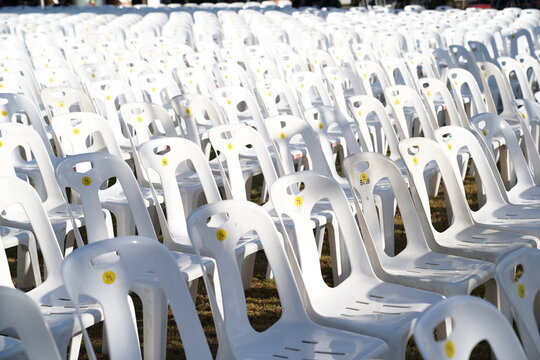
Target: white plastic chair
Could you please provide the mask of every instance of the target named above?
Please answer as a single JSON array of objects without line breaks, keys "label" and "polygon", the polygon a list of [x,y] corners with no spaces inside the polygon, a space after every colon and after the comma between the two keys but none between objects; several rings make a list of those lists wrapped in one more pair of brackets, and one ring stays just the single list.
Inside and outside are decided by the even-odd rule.
[{"label": "white plastic chair", "polygon": [[[294,227],[294,233],[292,246],[301,269],[297,279],[304,284],[306,295],[309,300],[308,315],[318,323],[381,338],[389,344],[390,352],[394,358],[404,358],[407,341],[412,333],[416,319],[424,309],[442,299],[440,295],[384,282],[375,275],[348,201],[337,182],[319,173],[305,171],[282,177],[276,181],[270,190],[270,197],[279,216],[285,221],[291,221]],[[310,215],[315,205],[323,200],[335,215],[349,264],[348,276],[337,286],[331,288],[323,280],[320,267],[319,257],[310,224]],[[304,189],[298,190],[298,184],[302,184]]]},{"label": "white plastic chair", "polygon": [[32,299],[20,291],[8,287],[0,286],[0,333],[4,335],[9,334],[16,336],[19,340],[2,336],[1,340],[3,344],[0,354],[3,359],[9,359],[21,357],[23,352],[30,360],[44,359],[60,360],[61,358],[53,338],[46,324],[42,313],[37,305]]},{"label": "white plastic chair", "polygon": [[76,111],[85,112],[95,112],[92,102],[86,93],[79,89],[67,87],[53,87],[49,88],[46,88],[41,91],[41,96],[50,119],[54,116]]},{"label": "white plastic chair", "polygon": [[[471,353],[479,342],[487,341],[491,348],[492,354],[499,359],[507,359],[526,360],[525,354],[519,340],[508,322],[498,310],[485,301],[471,296],[456,296],[431,306],[418,321],[415,332],[415,342],[423,358],[427,360],[436,360],[448,358],[459,360],[470,360]],[[442,340],[434,339],[434,332],[448,318],[451,322],[451,333]]]},{"label": "white plastic chair", "polygon": [[[61,192],[54,175],[54,168],[45,147],[42,142],[38,134],[32,129],[26,125],[11,123],[0,124],[0,139],[3,145],[0,149],[0,174],[15,177],[15,171],[12,158],[13,150],[21,146],[28,148],[31,153],[41,173],[46,194],[43,204],[49,216],[59,244],[62,250],[64,247],[64,240],[66,236],[72,229],[72,223],[70,220],[67,208]],[[2,215],[3,224],[7,226],[31,230],[30,224],[28,223],[24,214],[19,209],[14,208]],[[80,207],[74,205],[70,205],[71,212],[75,217],[77,225],[81,226],[83,219]]]},{"label": "white plastic chair", "polygon": [[499,138],[503,138],[508,158],[508,163],[512,167],[509,169],[506,162],[501,160],[501,176],[506,183],[507,187],[502,189],[507,193],[504,200],[513,204],[519,204],[538,205],[540,197],[540,187],[536,184],[531,170],[519,144],[518,140],[514,134],[510,125],[499,116],[492,114],[480,114],[470,119],[472,127],[476,130],[478,137],[485,145],[485,149],[490,154],[486,154],[496,161],[494,149],[492,144]]},{"label": "white plastic chair", "polygon": [[[272,221],[264,210],[252,203],[235,200],[229,200],[203,206],[193,212],[188,219],[188,226],[190,237],[197,248],[215,258],[223,297],[223,314],[219,314],[216,309],[212,309],[214,318],[219,317],[226,320],[216,321],[220,343],[226,343],[228,347],[221,346],[221,354],[226,358],[260,358],[267,357],[297,359],[310,358],[318,356],[339,357],[345,359],[368,358],[381,358],[386,356],[387,346],[380,340],[318,325],[309,319],[301,299],[301,286],[296,283],[279,235]],[[240,239],[245,235],[255,232],[262,243],[270,265],[274,273],[282,309],[281,319],[264,332],[254,331],[249,322],[246,311],[246,303],[236,262],[235,250]],[[245,222],[245,214],[250,214],[251,221]],[[207,223],[209,218],[217,220]]]},{"label": "white plastic chair", "polygon": [[538,326],[535,313],[538,291],[540,287],[537,275],[538,271],[538,262],[540,259],[540,252],[536,249],[520,249],[508,254],[498,262],[496,272],[497,280],[500,285],[503,294],[510,304],[512,310],[512,314],[517,326],[518,332],[526,354],[528,359],[538,358],[540,355],[540,336],[538,333]]},{"label": "white plastic chair", "polygon": [[[200,359],[212,359],[211,354],[187,286],[175,260],[170,251],[154,239],[142,237],[126,236],[90,244],[69,255],[62,264],[62,274],[68,290],[78,311],[81,307],[80,299],[88,296],[96,299],[102,306],[105,319],[105,326],[109,356],[113,359],[142,359],[135,320],[128,299],[129,291],[136,287],[138,282],[154,282],[165,295],[173,312],[187,358]],[[144,306],[152,306],[147,302]]]},{"label": "white plastic chair", "polygon": [[[84,307],[81,312],[82,323],[77,321],[73,305],[61,279],[60,268],[63,257],[46,212],[38,195],[30,185],[19,179],[11,177],[0,176],[0,209],[3,211],[15,205],[19,205],[25,215],[26,220],[35,233],[37,243],[41,251],[44,266],[47,271],[45,282],[25,294],[31,298],[33,302],[38,304],[63,360],[69,356],[67,352],[69,343],[71,342],[71,359],[78,356],[81,338],[80,334],[81,326],[88,327],[100,322],[103,318],[99,305],[88,298],[83,301]],[[13,284],[4,251],[0,249],[0,264],[2,268],[0,280],[0,285],[13,288]]]},{"label": "white plastic chair", "polygon": [[[344,169],[349,181],[358,195],[356,205],[358,218],[368,251],[373,261],[375,272],[383,280],[438,293],[447,296],[470,294],[472,290],[494,278],[494,264],[486,262],[457,257],[437,252],[438,246],[432,233],[424,213],[417,213],[414,203],[402,174],[393,161],[381,154],[364,152],[350,156],[344,161]],[[394,250],[390,254],[386,248],[387,240],[381,230],[383,220],[377,214],[375,199],[376,187],[381,181],[391,188],[402,217],[407,241],[406,246],[400,253],[394,256]]]},{"label": "white plastic chair", "polygon": [[[445,185],[445,192],[451,201],[447,202],[452,218],[450,226],[443,232],[436,231],[432,225],[433,233],[443,252],[495,262],[499,256],[508,251],[523,246],[537,246],[540,240],[532,233],[528,234],[516,233],[516,228],[509,229],[502,228],[497,220],[489,221],[476,220],[475,213],[471,211],[466,198],[461,177],[457,175],[458,167],[455,158],[455,153],[459,152],[463,146],[460,142],[460,136],[444,137],[448,140],[441,144],[437,144],[433,140],[422,138],[414,138],[403,140],[399,146],[402,157],[406,164],[413,182],[412,184],[418,197],[418,206],[423,208],[429,220],[431,217],[431,213],[423,171],[426,164],[435,161]],[[448,129],[468,131],[457,127],[445,127],[437,130],[438,140]],[[443,151],[452,151],[453,157],[452,161]]]}]

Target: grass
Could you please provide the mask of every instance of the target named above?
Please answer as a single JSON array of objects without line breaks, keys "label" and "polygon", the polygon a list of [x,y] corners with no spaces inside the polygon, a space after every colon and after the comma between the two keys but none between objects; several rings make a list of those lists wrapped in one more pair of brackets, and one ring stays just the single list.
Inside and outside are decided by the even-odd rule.
[{"label": "grass", "polygon": [[[252,288],[245,292],[248,316],[251,324],[256,331],[263,331],[269,327],[278,320],[281,315],[281,308],[279,298],[274,281],[265,277],[267,269],[267,262],[264,254],[258,254],[255,265]],[[217,337],[207,296],[201,280],[196,298],[196,307],[210,347],[215,356],[217,350]],[[181,359],[185,358],[182,345],[172,313],[169,311],[167,347],[167,359]],[[432,211],[432,220],[436,229],[444,229],[447,225],[447,217],[444,196],[444,185],[441,185],[437,197],[430,199]],[[98,359],[108,359],[107,355],[102,353],[102,324],[98,324],[89,330],[93,346]],[[401,217],[398,211],[395,220],[396,251],[400,252],[406,245],[405,234]],[[331,283],[332,279],[331,261],[327,244],[325,245],[320,263],[325,281]],[[477,345],[471,356],[471,359],[491,359],[490,346],[484,342]],[[475,197],[476,190],[473,177],[466,177],[465,187],[472,208],[477,208]],[[413,360],[422,359],[414,343],[411,338],[407,347],[406,359]],[[142,340],[141,304],[139,299],[134,296],[134,301],[138,319],[139,334]],[[8,254],[12,274],[15,274],[16,256],[14,249],[9,249]],[[83,343],[79,359],[88,359]],[[254,179],[254,189],[260,189],[261,179]],[[252,194],[256,202],[260,202],[260,191]],[[483,289],[478,289],[472,295],[483,296]]]}]

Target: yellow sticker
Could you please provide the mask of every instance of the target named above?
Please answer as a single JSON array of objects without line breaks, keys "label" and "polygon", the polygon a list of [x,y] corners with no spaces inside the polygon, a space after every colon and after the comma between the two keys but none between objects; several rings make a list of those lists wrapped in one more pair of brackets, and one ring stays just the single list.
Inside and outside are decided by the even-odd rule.
[{"label": "yellow sticker", "polygon": [[488,136],[488,131],[484,129],[483,128],[482,133],[484,136]]},{"label": "yellow sticker", "polygon": [[272,96],[272,92],[268,92],[267,95],[271,97]]},{"label": "yellow sticker", "polygon": [[226,239],[227,235],[227,234],[226,230],[222,229],[218,229],[216,232],[216,238],[220,241],[224,241]]},{"label": "yellow sticker", "polygon": [[333,80],[336,81],[338,80],[338,77],[336,76],[334,76]]},{"label": "yellow sticker", "polygon": [[318,127],[320,130],[324,129],[324,124],[322,123],[320,123],[319,122]]},{"label": "yellow sticker", "polygon": [[74,128],[73,130],[73,134],[75,135],[79,135],[80,134],[80,130],[78,128]]},{"label": "yellow sticker", "polygon": [[365,173],[361,173],[360,178],[360,184],[363,185],[369,184],[369,178],[367,174]]},{"label": "yellow sticker", "polygon": [[84,177],[83,177],[81,181],[84,186],[90,186],[92,183],[92,181],[90,177],[86,176]]},{"label": "yellow sticker", "polygon": [[156,92],[156,88],[154,87],[152,87],[151,90],[152,92]]},{"label": "yellow sticker", "polygon": [[357,114],[360,116],[362,116],[363,112],[362,111],[358,111]]},{"label": "yellow sticker", "polygon": [[286,134],[283,132],[282,131],[279,135],[281,139],[286,139]]},{"label": "yellow sticker", "polygon": [[414,165],[418,165],[418,158],[415,156],[412,157],[412,162]]},{"label": "yellow sticker", "polygon": [[49,82],[53,83],[51,82],[54,82],[54,80],[55,79],[51,78],[50,77]]},{"label": "yellow sticker", "polygon": [[523,119],[526,119],[526,114],[522,112],[521,111],[521,115]]},{"label": "yellow sticker", "polygon": [[400,100],[399,99],[395,99],[394,104],[396,105],[400,105]]},{"label": "yellow sticker", "polygon": [[455,346],[453,342],[449,340],[445,343],[444,347],[446,356],[449,358],[453,358],[455,354]]},{"label": "yellow sticker", "polygon": [[235,147],[234,146],[232,143],[228,143],[227,145],[227,149],[230,150],[231,150]]},{"label": "yellow sticker", "polygon": [[228,79],[230,77],[228,75],[224,75],[224,79]]},{"label": "yellow sticker", "polygon": [[4,145],[4,143],[1,139],[0,141],[0,147],[3,147]]},{"label": "yellow sticker", "polygon": [[163,158],[161,161],[161,165],[165,167],[166,165],[167,167],[169,163],[167,158]]},{"label": "yellow sticker", "polygon": [[185,111],[186,114],[189,115],[191,114],[191,109],[190,108],[186,108]]},{"label": "yellow sticker", "polygon": [[365,74],[364,72],[363,77],[366,78],[367,76],[366,72]]},{"label": "yellow sticker", "polygon": [[304,88],[304,84],[302,82],[300,85],[301,88]]},{"label": "yellow sticker", "polygon": [[4,86],[1,82],[0,84],[0,88],[3,88]]},{"label": "yellow sticker", "polygon": [[91,75],[92,78],[95,78],[96,76],[95,72],[94,74],[93,72]]},{"label": "yellow sticker", "polygon": [[428,89],[425,93],[427,97],[430,97],[432,94],[433,93],[429,90]]},{"label": "yellow sticker", "polygon": [[458,81],[454,81],[454,85],[457,86],[458,86]]},{"label": "yellow sticker", "polygon": [[111,96],[107,95],[106,98],[106,100],[111,100]]},{"label": "yellow sticker", "polygon": [[303,197],[299,195],[294,198],[294,203],[297,207],[301,207],[303,204]]},{"label": "yellow sticker", "polygon": [[451,151],[452,149],[452,145],[453,144],[449,143],[447,145],[448,150]]},{"label": "yellow sticker", "polygon": [[227,99],[226,102],[229,106],[232,102],[230,99]]},{"label": "yellow sticker", "polygon": [[108,270],[109,271],[105,271],[102,276],[103,282],[108,285],[110,285],[114,283],[116,279],[116,275],[114,271]]},{"label": "yellow sticker", "polygon": [[193,84],[193,80],[189,80],[188,82],[189,84]]},{"label": "yellow sticker", "polygon": [[520,298],[524,298],[525,296],[525,288],[524,284],[520,284],[522,283],[518,284],[517,289],[518,295]]},{"label": "yellow sticker", "polygon": [[7,117],[9,115],[8,111],[4,110],[3,111],[2,109],[1,114],[3,117]]},{"label": "yellow sticker", "polygon": [[136,120],[139,122],[143,122],[143,120],[144,120],[142,116],[138,115],[140,116],[137,116]]}]

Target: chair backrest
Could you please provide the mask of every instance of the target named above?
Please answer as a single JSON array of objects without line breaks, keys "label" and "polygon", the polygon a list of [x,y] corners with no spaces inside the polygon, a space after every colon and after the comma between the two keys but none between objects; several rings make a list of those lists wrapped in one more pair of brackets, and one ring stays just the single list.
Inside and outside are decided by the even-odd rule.
[{"label": "chair backrest", "polygon": [[198,94],[209,97],[212,97],[215,90],[216,86],[211,76],[203,69],[194,67],[194,68],[177,69],[173,73],[173,77],[175,77],[176,81],[182,89],[184,94]]},{"label": "chair backrest", "polygon": [[[400,138],[407,138],[419,135],[421,130],[424,136],[428,138],[433,138],[433,132],[438,126],[431,108],[427,109],[417,91],[409,87],[401,85],[396,85],[384,89],[385,96],[392,109],[397,126]],[[405,107],[412,107],[417,116],[419,122],[420,128],[416,128],[414,121],[408,117],[405,111]]]},{"label": "chair backrest", "polygon": [[82,90],[68,87],[49,87],[41,90],[41,95],[43,102],[50,117],[74,111],[85,112],[96,112],[90,99]]},{"label": "chair backrest", "polygon": [[367,248],[374,247],[376,253],[371,255],[377,256],[381,263],[389,262],[392,258],[384,246],[386,242],[382,230],[382,221],[378,215],[376,204],[375,187],[382,181],[388,181],[393,193],[402,218],[407,240],[407,246],[396,257],[408,257],[415,253],[429,251],[428,240],[424,231],[430,229],[424,213],[417,212],[412,197],[402,174],[394,162],[383,154],[364,152],[350,156],[344,160],[344,169],[348,180],[358,196],[361,204],[356,204],[359,221],[364,237],[372,240],[366,242]]},{"label": "chair backrest", "polygon": [[[476,297],[457,295],[433,305],[426,310],[416,325],[414,338],[422,357],[427,360],[435,360],[447,358],[458,360],[465,360],[469,359],[474,348],[480,341],[488,341],[493,355],[500,359],[507,359],[525,360],[526,358],[519,340],[508,322],[500,312],[492,305],[486,301]],[[443,340],[436,340],[433,335],[439,325],[447,319],[451,319],[451,333]],[[450,320],[446,324],[450,325]]]},{"label": "chair backrest", "polygon": [[[215,259],[219,278],[223,304],[224,332],[232,346],[245,340],[247,336],[256,339],[261,333],[254,330],[250,325],[246,310],[246,302],[239,269],[237,263],[235,251],[239,240],[249,234],[255,233],[263,245],[265,253],[274,275],[282,308],[281,321],[307,318],[300,296],[300,291],[296,283],[282,242],[273,222],[265,210],[255,204],[246,201],[232,200],[227,200],[202,206],[191,213],[188,219],[189,235],[193,243],[201,252]],[[250,217],[250,221],[245,221],[247,213]]]},{"label": "chair backrest", "polygon": [[268,116],[275,116],[284,114],[288,114],[300,117],[302,116],[301,110],[295,97],[288,84],[283,80],[277,78],[275,79],[265,79],[256,82],[256,88],[259,98],[262,102],[267,112]]},{"label": "chair backrest", "polygon": [[400,141],[399,149],[413,182],[414,187],[420,199],[428,218],[432,216],[429,202],[428,185],[424,177],[424,171],[427,165],[434,162],[437,166],[445,186],[445,191],[451,201],[448,202],[453,217],[452,226],[458,226],[469,225],[473,223],[472,215],[466,199],[463,184],[451,161],[443,152],[443,147],[433,140],[425,138],[411,138]]},{"label": "chair backrest", "polygon": [[537,275],[540,258],[540,252],[536,249],[527,249],[523,248],[507,254],[503,258],[498,261],[496,268],[496,280],[500,287],[503,294],[511,305],[512,311],[527,358],[531,359],[540,357],[540,337],[538,329],[538,323],[536,315],[537,299],[540,288],[540,283]]},{"label": "chair backrest", "polygon": [[71,155],[89,152],[104,151],[120,157],[122,154],[117,140],[109,123],[106,119],[95,113],[72,112],[56,116],[51,121],[53,130],[63,156]]},{"label": "chair backrest", "polygon": [[[513,116],[513,112],[511,103],[515,98],[510,86],[508,79],[503,74],[496,64],[489,62],[478,62],[478,66],[483,76],[484,86],[484,97],[485,95],[489,111],[495,114],[508,115]],[[498,104],[499,100],[502,105],[502,111],[498,112]],[[492,91],[492,84],[498,91]]]},{"label": "chair backrest", "polygon": [[291,75],[291,82],[298,95],[301,105],[304,110],[318,105],[333,106],[333,105],[328,92],[320,76],[311,72],[299,72]]},{"label": "chair backrest", "polygon": [[464,91],[469,90],[466,94],[472,98],[470,98],[471,104],[471,116],[480,113],[487,112],[488,108],[485,102],[478,84],[472,74],[466,70],[459,68],[448,69],[448,81],[450,82],[456,101],[464,102]]},{"label": "chair backrest", "polygon": [[[166,213],[171,235],[176,238],[185,237],[187,233],[186,222],[186,214],[183,206],[182,197],[179,187],[177,175],[182,169],[188,169],[186,161],[190,161],[192,165],[192,170],[197,174],[205,196],[208,203],[211,203],[222,200],[220,194],[207,160],[200,147],[196,144],[189,140],[181,138],[158,138],[149,141],[141,145],[139,149],[139,153],[142,165],[147,169],[158,174],[160,183],[163,190],[167,212]],[[189,242],[184,244],[191,246]]]},{"label": "chair backrest", "polygon": [[35,302],[29,297],[19,290],[7,287],[0,286],[0,334],[15,336],[21,340],[24,351],[30,360],[45,359],[60,360],[61,357],[55,342],[45,322],[41,311]]},{"label": "chair backrest", "polygon": [[111,359],[141,359],[138,336],[128,299],[129,292],[137,280],[148,280],[149,273],[164,293],[173,312],[187,358],[202,359],[212,359],[198,316],[183,275],[178,268],[177,263],[167,248],[155,240],[143,237],[125,236],[87,245],[67,256],[62,265],[62,273],[66,288],[77,308],[81,307],[84,295],[95,298],[103,308],[109,353]]},{"label": "chair backrest", "polygon": [[525,72],[524,71],[525,66],[518,61],[518,60],[507,57],[499,57],[497,60],[501,67],[502,72],[505,76],[509,84],[513,78],[516,78],[519,86],[516,88],[512,89],[514,94],[515,98],[533,100],[534,102],[534,96],[530,85]]},{"label": "chair backrest", "polygon": [[160,105],[146,102],[138,102],[121,105],[120,112],[123,120],[128,128],[135,143],[137,145],[147,141],[153,136],[166,136],[173,137],[178,136],[173,122],[167,110]]},{"label": "chair backrest", "polygon": [[266,125],[271,138],[276,147],[277,152],[279,153],[278,166],[280,174],[289,174],[295,172],[294,160],[293,156],[302,156],[302,154],[295,154],[291,142],[296,143],[300,138],[307,151],[310,164],[312,170],[316,170],[326,174],[330,174],[330,170],[325,152],[321,148],[318,136],[310,126],[310,125],[301,119],[290,115],[280,115],[266,119]]},{"label": "chair backrest", "polygon": [[[37,132],[32,128],[22,124],[12,123],[4,123],[0,125],[0,140],[2,144],[0,147],[0,175],[15,176],[15,163],[25,164],[27,160],[22,158],[19,154],[19,147],[23,147],[31,152],[32,156],[32,160],[36,163],[43,179],[46,195],[44,202],[47,208],[58,206],[64,204],[63,198],[55,178],[53,165],[45,146]],[[13,154],[17,154],[17,158],[14,158]]]},{"label": "chair backrest", "polygon": [[19,94],[0,93],[0,122],[19,122],[33,127],[37,131],[43,142],[52,160],[55,156],[51,144],[48,137],[45,122],[36,104],[27,96]]},{"label": "chair backrest", "polygon": [[93,101],[96,106],[96,109],[99,113],[107,118],[116,133],[120,134],[122,132],[122,128],[119,119],[118,111],[123,104],[135,102],[136,99],[128,83],[121,80],[102,80],[100,81],[92,82],[88,87]]},{"label": "chair backrest", "polygon": [[242,87],[225,87],[216,89],[213,96],[216,101],[223,111],[229,123],[235,123],[247,121],[252,122],[260,133],[267,144],[269,144],[269,138],[259,106],[254,95],[248,90]]},{"label": "chair backrest", "polygon": [[373,92],[373,84],[375,84],[375,78],[380,85],[380,91],[382,91],[387,87],[391,85],[390,80],[381,65],[373,61],[365,60],[355,62],[354,66],[357,73],[362,83],[363,87],[367,94],[373,96],[379,95]]},{"label": "chair backrest", "polygon": [[[100,194],[111,194],[118,195],[120,189],[127,201],[139,235],[157,239],[152,222],[148,213],[138,184],[129,166],[119,157],[105,153],[87,153],[71,156],[65,159],[57,166],[56,175],[59,184],[67,197],[66,189],[69,188],[77,192],[80,196],[86,225],[88,242],[95,242],[109,238],[111,234],[108,234],[106,222],[103,212],[103,206],[100,199]],[[108,185],[109,179],[116,179],[115,184],[102,190],[101,187]]]},{"label": "chair backrest", "polygon": [[328,287],[323,279],[317,246],[312,229],[312,210],[323,200],[327,209],[331,210],[339,226],[341,236],[340,237],[350,263],[350,275],[340,283],[362,281],[362,278],[374,276],[373,270],[364,244],[348,200],[338,182],[320,173],[311,171],[304,171],[284,176],[275,181],[270,191],[270,198],[279,217],[285,219],[293,225],[291,240],[294,241],[292,245],[298,260],[309,297],[320,297],[331,296],[332,288]]},{"label": "chair backrest", "polygon": [[[257,162],[261,167],[266,186],[270,188],[273,183],[277,178],[277,174],[270,154],[261,136],[256,130],[251,127],[240,124],[230,124],[212,128],[209,132],[209,138],[213,148],[220,153],[218,156],[224,157],[220,162],[220,166],[223,166],[222,173],[223,177],[227,177],[230,188],[232,198],[239,200],[247,200],[243,170],[239,156],[246,156],[255,157]],[[227,171],[224,175],[223,170]]]},{"label": "chair backrest", "polygon": [[470,123],[477,133],[479,138],[483,140],[493,159],[496,158],[494,147],[494,140],[498,137],[504,137],[504,143],[507,149],[508,154],[513,165],[513,170],[519,183],[523,186],[531,187],[535,185],[533,177],[519,143],[512,129],[508,123],[498,115],[486,113],[484,114],[479,114],[470,119]]},{"label": "chair backrest", "polygon": [[454,101],[450,92],[445,84],[440,80],[433,78],[424,78],[417,81],[425,103],[427,108],[431,109],[432,113],[436,114],[437,108],[441,106],[441,99],[449,121],[448,125],[462,126],[466,128],[470,128],[469,122],[462,102],[458,101]]},{"label": "chair backrest", "polygon": [[[14,206],[21,206],[24,211],[33,230],[42,255],[46,272],[46,280],[41,285],[41,287],[50,288],[61,286],[62,280],[61,281],[60,267],[63,257],[54,232],[47,214],[44,208],[41,200],[35,189],[28,183],[13,176],[0,176],[0,211],[4,211]],[[0,286],[14,287],[3,248],[0,252],[0,261]]]},{"label": "chair backrest", "polygon": [[143,95],[143,99],[147,102],[152,102],[164,106],[175,96],[180,95],[180,90],[175,82],[169,77],[162,73],[154,73],[144,73],[139,75],[137,79],[139,87]]}]

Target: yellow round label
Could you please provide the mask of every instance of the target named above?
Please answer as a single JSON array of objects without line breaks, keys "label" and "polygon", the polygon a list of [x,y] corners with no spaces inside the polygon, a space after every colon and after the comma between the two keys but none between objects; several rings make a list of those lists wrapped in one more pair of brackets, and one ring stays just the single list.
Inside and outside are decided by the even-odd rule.
[{"label": "yellow round label", "polygon": [[294,203],[297,207],[301,207],[303,204],[303,197],[299,195],[294,198]]},{"label": "yellow round label", "polygon": [[357,114],[360,116],[362,116],[363,112],[362,111],[358,111]]},{"label": "yellow round label", "polygon": [[525,292],[525,288],[524,284],[519,283],[517,287],[518,295],[520,298],[524,298],[526,293]]},{"label": "yellow round label", "polygon": [[427,97],[430,97],[432,94],[430,90],[427,90],[425,93]]},{"label": "yellow round label", "polygon": [[136,116],[138,117],[136,118],[138,122],[143,122],[143,120],[144,120],[142,116],[138,115],[140,116]]},{"label": "yellow round label", "polygon": [[91,75],[92,78],[95,78],[96,76],[95,72],[94,74],[93,72]]},{"label": "yellow round label", "polygon": [[333,80],[336,81],[338,80],[338,77],[336,76],[334,76]]},{"label": "yellow round label", "polygon": [[523,119],[526,119],[526,114],[522,112],[521,111],[521,115]]},{"label": "yellow round label", "polygon": [[449,340],[445,343],[444,347],[445,353],[448,358],[453,358],[455,354],[455,346],[453,342]]},{"label": "yellow round label", "polygon": [[167,167],[169,163],[167,158],[163,158],[161,161],[161,165],[165,167],[166,165]]},{"label": "yellow round label", "polygon": [[4,145],[4,143],[1,139],[0,141],[0,147],[3,147]]},{"label": "yellow round label", "polygon": [[396,105],[400,105],[400,100],[399,99],[395,99],[394,104]]},{"label": "yellow round label", "polygon": [[220,241],[224,241],[226,239],[227,235],[227,234],[226,230],[222,229],[218,229],[216,232],[216,238]]},{"label": "yellow round label", "polygon": [[4,85],[0,83],[0,88],[3,88],[4,86]]},{"label": "yellow round label", "polygon": [[2,109],[1,114],[2,116],[7,117],[9,113],[7,112],[9,111],[3,110]]},{"label": "yellow round label", "polygon": [[360,184],[363,185],[368,184],[369,182],[369,178],[367,174],[365,173],[361,173],[360,178]]},{"label": "yellow round label", "polygon": [[488,135],[488,131],[484,129],[483,128],[482,133],[485,137],[486,136]]},{"label": "yellow round label", "polygon": [[84,177],[83,177],[81,181],[84,186],[88,186],[92,184],[92,181],[90,177],[86,176]]},{"label": "yellow round label", "polygon": [[300,84],[300,87],[303,88],[304,88],[304,84]]},{"label": "yellow round label", "polygon": [[283,132],[282,131],[279,135],[281,139],[286,139],[286,134]]},{"label": "yellow round label", "polygon": [[451,151],[452,149],[452,145],[453,144],[449,143],[447,145],[448,150]]},{"label": "yellow round label", "polygon": [[232,143],[228,143],[227,145],[227,149],[230,150],[231,150],[235,147],[234,146]]},{"label": "yellow round label", "polygon": [[189,115],[191,114],[191,109],[190,108],[186,108],[185,111],[186,114]]},{"label": "yellow round label", "polygon": [[415,156],[412,157],[412,162],[414,165],[418,165],[418,158]]},{"label": "yellow round label", "polygon": [[319,122],[318,127],[320,130],[324,129],[324,124],[322,123],[320,123]]},{"label": "yellow round label", "polygon": [[154,87],[152,87],[151,90],[152,92],[156,92],[156,88]]},{"label": "yellow round label", "polygon": [[271,97],[273,93],[271,92],[266,93],[269,94],[267,95]]},{"label": "yellow round label", "polygon": [[114,271],[108,270],[109,271],[105,271],[102,276],[102,279],[105,284],[110,285],[114,283],[116,279],[116,275]]},{"label": "yellow round label", "polygon": [[55,81],[53,80],[55,79],[51,78],[49,80],[51,83]]},{"label": "yellow round label", "polygon": [[74,128],[73,130],[73,134],[75,135],[79,135],[80,134],[80,130],[78,128]]},{"label": "yellow round label", "polygon": [[58,106],[59,104],[59,107],[64,107],[65,105],[65,103],[63,102],[59,102]]},{"label": "yellow round label", "polygon": [[111,100],[111,96],[107,95],[106,98],[106,100]]}]

